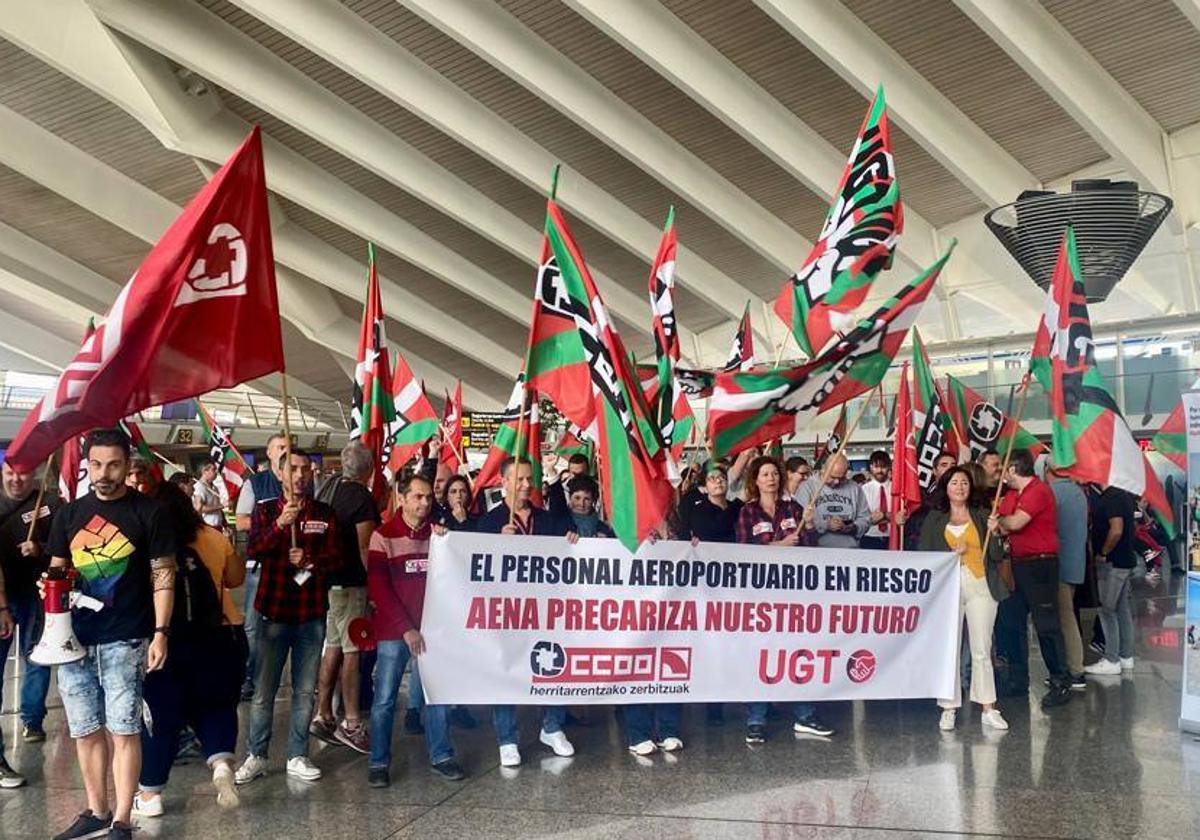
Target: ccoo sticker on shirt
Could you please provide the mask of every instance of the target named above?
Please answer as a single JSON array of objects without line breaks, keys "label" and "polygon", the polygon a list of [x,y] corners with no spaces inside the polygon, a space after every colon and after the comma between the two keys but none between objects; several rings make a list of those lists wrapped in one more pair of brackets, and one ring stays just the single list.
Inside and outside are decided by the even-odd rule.
[{"label": "ccoo sticker on shirt", "polygon": [[426,573],[428,569],[428,558],[414,558],[405,561],[405,573],[412,574]]},{"label": "ccoo sticker on shirt", "polygon": [[[44,505],[38,509],[37,516],[38,519],[44,518],[50,516],[51,512],[48,506]],[[31,510],[23,513],[22,512],[21,519],[24,524],[29,524],[33,519],[34,512]]]},{"label": "ccoo sticker on shirt", "polygon": [[328,531],[328,522],[307,520],[302,523],[302,532],[305,534],[323,534]]},{"label": "ccoo sticker on shirt", "polygon": [[796,522],[794,518],[789,517],[781,521],[780,526],[781,530],[794,530],[796,527]]},{"label": "ccoo sticker on shirt", "polygon": [[773,525],[769,522],[758,522],[752,526],[752,535],[756,536],[765,533],[771,533],[773,530]]}]

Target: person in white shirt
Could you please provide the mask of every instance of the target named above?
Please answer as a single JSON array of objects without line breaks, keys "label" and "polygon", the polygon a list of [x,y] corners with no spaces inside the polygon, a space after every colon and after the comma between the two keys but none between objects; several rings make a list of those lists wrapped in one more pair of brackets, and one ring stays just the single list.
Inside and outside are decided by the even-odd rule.
[{"label": "person in white shirt", "polygon": [[868,467],[871,478],[862,485],[868,504],[870,526],[860,541],[860,547],[866,549],[886,550],[889,546],[889,532],[891,512],[891,473],[892,463],[889,454],[883,450],[877,450],[871,454]]},{"label": "person in white shirt", "polygon": [[217,475],[217,467],[214,461],[208,460],[201,467],[194,487],[193,494],[197,508],[205,524],[224,532],[226,526],[224,514],[225,502],[215,483]]}]

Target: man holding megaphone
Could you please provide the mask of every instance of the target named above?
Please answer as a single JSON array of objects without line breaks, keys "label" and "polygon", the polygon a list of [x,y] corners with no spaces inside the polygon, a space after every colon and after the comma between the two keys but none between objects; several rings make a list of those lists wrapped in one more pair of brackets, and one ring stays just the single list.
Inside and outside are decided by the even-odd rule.
[{"label": "man holding megaphone", "polygon": [[[131,837],[131,811],[141,765],[142,683],[145,672],[160,669],[166,661],[170,620],[173,607],[176,539],[160,504],[125,485],[130,465],[130,439],[120,430],[96,430],[89,435],[84,446],[92,492],[63,507],[53,521],[48,547],[52,576],[56,569],[74,569],[82,597],[71,598],[71,629],[84,651],[82,658],[58,665],[58,684],[71,735],[75,742],[89,807],[53,840],[107,836],[111,840]],[[106,782],[111,761],[116,798],[110,809]],[[41,583],[44,592],[61,587]]]}]

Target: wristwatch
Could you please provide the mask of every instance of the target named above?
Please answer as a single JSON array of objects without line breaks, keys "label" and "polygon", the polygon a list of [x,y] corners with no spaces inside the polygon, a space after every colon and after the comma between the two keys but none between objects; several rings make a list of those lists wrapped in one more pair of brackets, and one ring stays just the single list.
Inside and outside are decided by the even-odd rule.
[{"label": "wristwatch", "polygon": [[169,626],[154,627],[154,633],[159,634],[161,633],[164,637],[169,638],[171,634],[171,631]]}]

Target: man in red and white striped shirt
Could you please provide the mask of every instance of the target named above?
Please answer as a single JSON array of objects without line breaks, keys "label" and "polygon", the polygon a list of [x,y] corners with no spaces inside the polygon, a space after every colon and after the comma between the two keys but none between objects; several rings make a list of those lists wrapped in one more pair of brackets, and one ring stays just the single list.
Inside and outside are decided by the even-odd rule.
[{"label": "man in red and white striped shirt", "polygon": [[[368,782],[373,787],[387,787],[390,783],[391,745],[397,695],[401,679],[410,656],[421,657],[425,652],[425,642],[420,632],[431,532],[435,527],[442,534],[446,529],[431,524],[433,485],[425,476],[414,475],[400,481],[398,488],[401,504],[396,516],[372,533],[368,554],[368,597],[374,611],[372,621],[377,642],[374,699],[371,710]],[[432,772],[452,781],[464,780],[465,774],[456,761],[450,738],[447,706],[425,705],[425,734]]]}]

